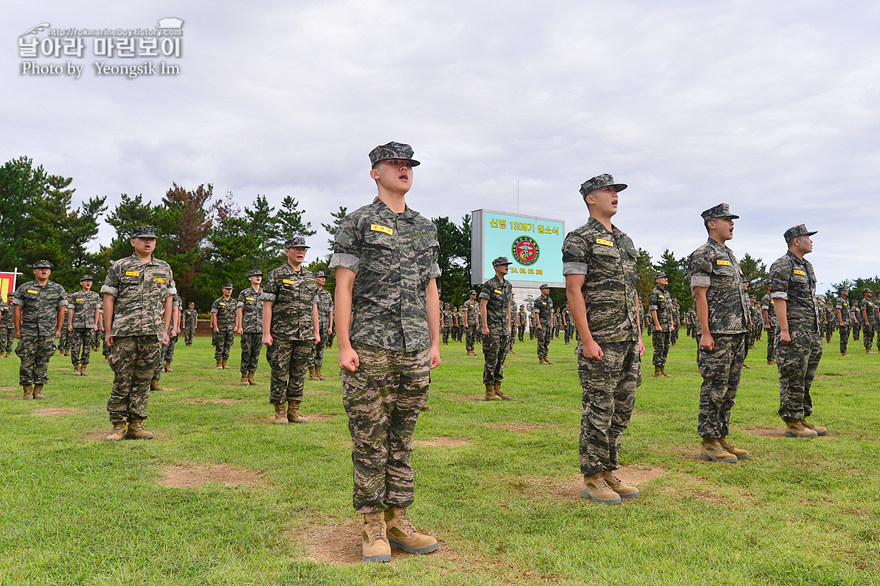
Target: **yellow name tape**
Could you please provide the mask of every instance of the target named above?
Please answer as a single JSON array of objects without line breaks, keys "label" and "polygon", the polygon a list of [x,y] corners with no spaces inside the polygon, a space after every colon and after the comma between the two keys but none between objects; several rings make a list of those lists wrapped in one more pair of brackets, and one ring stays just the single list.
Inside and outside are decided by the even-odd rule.
[{"label": "yellow name tape", "polygon": [[140,276],[140,272],[136,271],[126,271],[125,275],[128,276],[133,276],[135,277]]},{"label": "yellow name tape", "polygon": [[164,284],[166,281],[166,279],[157,277],[153,279],[154,281],[155,282]]},{"label": "yellow name tape", "polygon": [[35,290],[27,290],[28,293],[35,294],[39,294],[39,291]]},{"label": "yellow name tape", "polygon": [[389,235],[393,235],[393,231],[391,228],[376,224],[371,224],[371,228],[370,226],[371,231],[376,231],[388,234]]},{"label": "yellow name tape", "polygon": [[731,262],[726,260],[722,260],[718,259],[720,260],[716,260],[716,264],[720,266],[730,266],[731,264]]},{"label": "yellow name tape", "polygon": [[219,304],[220,306],[224,306],[227,304],[224,302],[220,302]]},{"label": "yellow name tape", "polygon": [[659,299],[664,299],[666,298],[662,295],[658,295]]},{"label": "yellow name tape", "polygon": [[79,298],[75,299],[75,301],[79,302],[84,301],[84,298]]},{"label": "yellow name tape", "polygon": [[496,289],[493,291],[498,294],[502,294],[504,293],[500,290]]},{"label": "yellow name tape", "polygon": [[604,240],[606,239],[597,238],[596,241],[597,244],[601,244],[607,246],[613,247],[614,243],[612,241]]},{"label": "yellow name tape", "polygon": [[287,279],[283,279],[282,282],[285,284],[289,284],[294,285],[296,284],[295,281]]},{"label": "yellow name tape", "polygon": [[246,297],[245,299],[249,301],[254,301],[254,298],[252,297]]},{"label": "yellow name tape", "polygon": [[806,273],[803,271],[796,269],[795,268],[793,272],[795,275],[806,276]]}]

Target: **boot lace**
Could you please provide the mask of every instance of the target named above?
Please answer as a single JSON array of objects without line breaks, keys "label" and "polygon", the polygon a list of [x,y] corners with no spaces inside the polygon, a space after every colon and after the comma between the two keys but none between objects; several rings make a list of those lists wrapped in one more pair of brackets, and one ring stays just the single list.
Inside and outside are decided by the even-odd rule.
[{"label": "boot lace", "polygon": [[370,519],[368,523],[365,525],[364,530],[367,534],[371,542],[374,542],[380,540],[387,541],[383,527],[380,518],[377,516]]}]

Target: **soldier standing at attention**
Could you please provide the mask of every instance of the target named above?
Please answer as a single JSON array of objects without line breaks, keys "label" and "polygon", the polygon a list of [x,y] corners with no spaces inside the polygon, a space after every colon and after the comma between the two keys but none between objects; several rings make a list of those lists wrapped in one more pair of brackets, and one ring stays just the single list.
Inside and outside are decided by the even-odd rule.
[{"label": "soldier standing at attention", "polygon": [[810,390],[823,350],[820,325],[819,310],[816,300],[816,277],[811,263],[803,258],[812,251],[813,245],[811,238],[816,232],[807,230],[806,225],[802,224],[785,230],[784,237],[789,251],[773,263],[770,269],[771,295],[774,299],[779,328],[777,359],[780,383],[780,406],[778,412],[786,425],[785,435],[789,437],[814,437],[827,434],[825,427],[811,425],[806,419],[813,411]]},{"label": "soldier standing at attention", "polygon": [[105,339],[110,349],[110,365],[114,373],[114,381],[107,408],[113,429],[107,440],[114,441],[125,439],[152,439],[154,434],[144,429],[142,422],[148,417],[146,412],[151,376],[160,363],[161,346],[167,344],[173,313],[172,305],[176,287],[170,266],[164,261],[154,258],[152,253],[156,245],[157,230],[151,226],[140,226],[134,230],[131,241],[135,254],[116,261],[111,265],[102,289]]},{"label": "soldier standing at attention", "polygon": [[[300,412],[306,371],[313,346],[320,341],[320,330],[318,310],[315,300],[317,289],[314,274],[302,266],[308,247],[303,236],[295,236],[285,241],[285,253],[288,261],[271,271],[267,276],[267,284],[262,293],[263,307],[263,343],[267,345],[267,359],[271,367],[270,400],[275,410],[274,424],[303,423],[308,421]],[[285,401],[288,409],[285,414]]]},{"label": "soldier standing at attention", "polygon": [[549,350],[549,346],[552,335],[553,309],[553,301],[549,298],[550,288],[548,284],[542,284],[540,287],[541,296],[534,302],[533,311],[535,318],[535,324],[538,339],[537,346],[537,354],[540,364],[553,364],[548,360]]},{"label": "soldier standing at attention", "polygon": [[676,299],[672,299],[672,303],[673,307],[672,316],[673,321],[670,339],[670,346],[677,346],[678,339],[681,322],[681,315],[679,303]]},{"label": "soldier standing at attention", "polygon": [[761,304],[764,328],[767,333],[767,365],[776,364],[776,346],[778,321],[777,321],[775,309],[775,303],[770,294],[771,288],[770,280],[765,283],[766,293],[762,299]]},{"label": "soldier standing at attention", "polygon": [[669,348],[673,321],[672,318],[673,308],[670,296],[666,290],[668,283],[668,276],[662,272],[655,277],[656,286],[649,295],[649,310],[653,328],[652,337],[654,349],[653,353],[654,377],[671,377],[664,371]]},{"label": "soldier standing at attention", "polygon": [[36,279],[25,283],[16,288],[13,299],[14,309],[13,319],[15,332],[14,337],[20,339],[15,352],[21,360],[19,379],[23,390],[23,400],[44,399],[42,391],[44,386],[48,381],[48,363],[55,350],[55,340],[61,337],[64,311],[69,302],[67,294],[61,285],[49,280],[52,264],[46,260],[40,260],[31,265]]},{"label": "soldier standing at attention", "polygon": [[441,313],[441,327],[443,338],[443,344],[448,345],[449,334],[450,332],[452,315],[450,309],[449,303],[444,303],[442,312]]},{"label": "soldier standing at attention", "polygon": [[86,273],[80,280],[81,289],[71,295],[68,310],[67,328],[71,338],[72,356],[71,360],[74,368],[74,375],[88,376],[86,371],[89,361],[94,335],[99,329],[98,321],[99,317],[98,308],[101,302],[100,296],[91,290],[94,278]]},{"label": "soldier standing at attention", "polygon": [[480,295],[480,312],[482,319],[482,345],[485,361],[483,375],[483,381],[486,390],[485,401],[504,400],[511,399],[501,391],[504,364],[509,348],[509,340],[511,312],[512,285],[505,279],[511,263],[505,255],[494,259],[492,263],[496,275],[483,284]]},{"label": "soldier standing at attention", "polygon": [[222,295],[213,302],[211,309],[211,326],[215,336],[215,357],[217,369],[229,369],[228,362],[230,350],[234,341],[235,316],[237,303],[232,299],[233,283],[225,283],[222,288]]},{"label": "soldier standing at attention", "polygon": [[186,346],[192,346],[193,338],[197,325],[198,319],[198,313],[193,302],[189,302],[188,309],[184,311],[184,321],[185,343]]},{"label": "soldier standing at attention", "polygon": [[523,342],[524,340],[525,328],[526,330],[527,317],[524,305],[520,305],[517,314],[517,331],[519,342]]},{"label": "soldier standing at attention", "polygon": [[262,347],[263,321],[263,301],[261,295],[262,270],[258,269],[250,270],[247,277],[252,286],[240,292],[236,306],[234,333],[238,333],[241,337],[241,358],[240,369],[241,377],[240,386],[257,385],[254,377],[258,367],[260,354]]},{"label": "soldier standing at attention", "polygon": [[334,321],[333,317],[334,309],[333,299],[329,291],[325,290],[326,275],[323,271],[316,274],[316,281],[317,291],[314,301],[317,305],[319,318],[320,341],[313,346],[309,361],[309,366],[310,380],[327,380],[323,376],[321,372],[323,365],[323,356],[325,344],[325,339],[329,339],[333,331],[333,325]]},{"label": "soldier standing at attention", "polygon": [[508,354],[515,354],[517,353],[513,350],[515,342],[518,322],[517,321],[516,305],[514,295],[511,294],[509,306],[510,316],[510,326],[508,342]]},{"label": "soldier standing at attention", "polygon": [[337,231],[330,267],[336,270],[336,311],[343,398],[353,443],[352,452],[354,484],[353,503],[355,510],[365,516],[362,532],[362,560],[368,562],[389,562],[392,546],[409,553],[424,554],[439,548],[437,540],[416,530],[405,515],[414,501],[414,475],[411,464],[412,438],[419,413],[427,398],[431,369],[440,364],[439,335],[439,303],[437,289],[439,246],[435,225],[406,205],[405,196],[412,184],[415,162],[411,146],[393,142],[375,148],[369,155],[372,167],[370,174],[378,186],[378,197],[346,217]]},{"label": "soldier standing at attention", "polygon": [[875,308],[872,299],[872,294],[870,289],[866,288],[862,290],[863,296],[862,300],[859,306],[862,318],[861,327],[862,325],[863,343],[867,354],[872,354],[877,353],[872,349],[874,333],[874,316]]},{"label": "soldier standing at attention", "polygon": [[162,359],[164,362],[164,372],[173,372],[172,365],[176,344],[178,340],[182,325],[182,319],[183,305],[182,298],[176,293],[173,302],[173,311],[171,332],[168,345],[164,347]]},{"label": "soldier standing at attention", "polygon": [[615,183],[612,175],[604,174],[592,178],[581,185],[580,191],[589,210],[589,222],[566,235],[562,249],[563,273],[565,279],[567,301],[580,337],[576,351],[579,377],[583,392],[579,447],[580,471],[584,476],[585,488],[581,495],[599,503],[618,504],[624,498],[639,497],[639,490],[616,478],[614,471],[618,469],[622,435],[629,423],[635,401],[636,390],[641,380],[640,357],[645,351],[641,336],[636,262],[637,252],[631,239],[610,221],[617,212],[619,193],[628,186]]},{"label": "soldier standing at attention", "polygon": [[466,334],[465,338],[467,355],[476,356],[474,351],[477,329],[477,314],[479,313],[478,304],[476,301],[477,292],[473,289],[468,292],[469,299],[465,302],[464,307],[465,314],[464,319],[466,326]]},{"label": "soldier standing at attention", "polygon": [[836,305],[836,323],[839,327],[840,333],[840,350],[841,356],[846,357],[850,356],[847,351],[847,348],[852,320],[848,298],[848,290],[845,286],[838,289],[839,296]]},{"label": "soldier standing at attention", "polygon": [[835,329],[836,329],[837,322],[835,318],[835,313],[833,301],[829,296],[825,302],[824,311],[826,343],[830,343]]},{"label": "soldier standing at attention", "polygon": [[530,340],[534,340],[536,333],[536,319],[534,311],[530,311],[528,316],[529,324],[529,336]]},{"label": "soldier standing at attention", "polygon": [[859,341],[860,339],[861,324],[860,322],[858,302],[854,300],[854,301],[850,303],[850,309],[852,320],[852,325],[853,341]]},{"label": "soldier standing at attention", "polygon": [[688,274],[697,310],[699,341],[697,362],[703,381],[700,391],[698,422],[698,432],[702,440],[700,458],[713,462],[733,463],[749,457],[749,453],[727,442],[731,411],[735,401],[747,350],[747,340],[750,324],[750,310],[746,291],[743,285],[743,275],[737,260],[726,242],[733,238],[734,222],[739,216],[731,214],[727,203],[721,203],[701,213],[708,235],[707,242],[692,253],[688,260]]},{"label": "soldier standing at attention", "polygon": [[5,357],[9,357],[12,349],[15,331],[13,316],[14,316],[14,291],[7,294],[7,301],[3,303],[0,309],[0,353]]}]

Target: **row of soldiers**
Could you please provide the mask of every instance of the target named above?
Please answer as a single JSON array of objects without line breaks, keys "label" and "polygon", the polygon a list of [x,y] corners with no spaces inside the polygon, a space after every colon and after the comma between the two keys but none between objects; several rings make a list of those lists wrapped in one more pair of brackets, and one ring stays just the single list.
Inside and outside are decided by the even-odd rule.
[{"label": "row of soldiers", "polygon": [[[466,302],[460,307],[451,307],[448,302],[444,303],[441,313],[441,331],[443,338],[443,343],[447,346],[450,339],[456,342],[466,341],[466,333],[471,327],[476,343],[480,343],[475,334],[482,328],[481,316],[475,300],[477,294],[475,290],[471,290],[469,294],[471,305]],[[523,343],[527,330],[531,341],[535,338],[537,319],[534,311],[527,310],[525,305],[520,305],[518,310],[512,300],[511,309],[512,313],[511,334],[511,349],[516,339]],[[551,315],[552,336],[557,339],[564,334],[565,343],[570,344],[576,333],[570,310],[566,306],[561,309],[556,309]]]}]

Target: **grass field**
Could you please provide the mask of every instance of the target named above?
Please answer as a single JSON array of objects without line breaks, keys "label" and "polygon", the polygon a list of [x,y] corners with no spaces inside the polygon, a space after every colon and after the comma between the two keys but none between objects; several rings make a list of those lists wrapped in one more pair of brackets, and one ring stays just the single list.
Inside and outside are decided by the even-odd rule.
[{"label": "grass field", "polygon": [[415,438],[416,502],[409,515],[417,526],[441,539],[441,550],[429,556],[408,556],[395,551],[392,564],[360,565],[358,517],[352,513],[350,443],[333,349],[326,352],[325,382],[307,382],[303,412],[314,419],[306,425],[271,426],[266,363],[262,359],[256,387],[239,387],[237,341],[230,370],[215,371],[209,338],[197,338],[194,347],[177,346],[173,373],[163,375],[164,392],[151,394],[147,427],[157,435],[153,441],[102,442],[110,428],[105,410],[112,374],[99,355],[86,378],[73,376],[69,358],[53,356],[45,401],[18,401],[17,358],[0,359],[0,572],[0,584],[498,584],[521,583],[622,584],[877,584],[880,574],[880,355],[865,355],[860,343],[851,344],[852,358],[841,358],[835,341],[827,345],[814,387],[815,423],[828,426],[829,436],[808,440],[781,437],[776,367],[765,365],[763,342],[751,353],[733,413],[731,440],[752,452],[752,459],[731,465],[699,461],[696,416],[700,379],[695,366],[695,342],[682,336],[666,367],[672,379],[652,379],[649,346],[634,416],[624,438],[621,475],[639,483],[640,497],[615,507],[581,500],[577,448],[581,396],[572,345],[551,344],[552,366],[538,366],[534,342],[518,343],[508,360],[504,388],[513,402],[480,402],[482,357],[466,357],[461,343],[442,347],[443,364],[434,372],[428,411],[421,415]]}]

